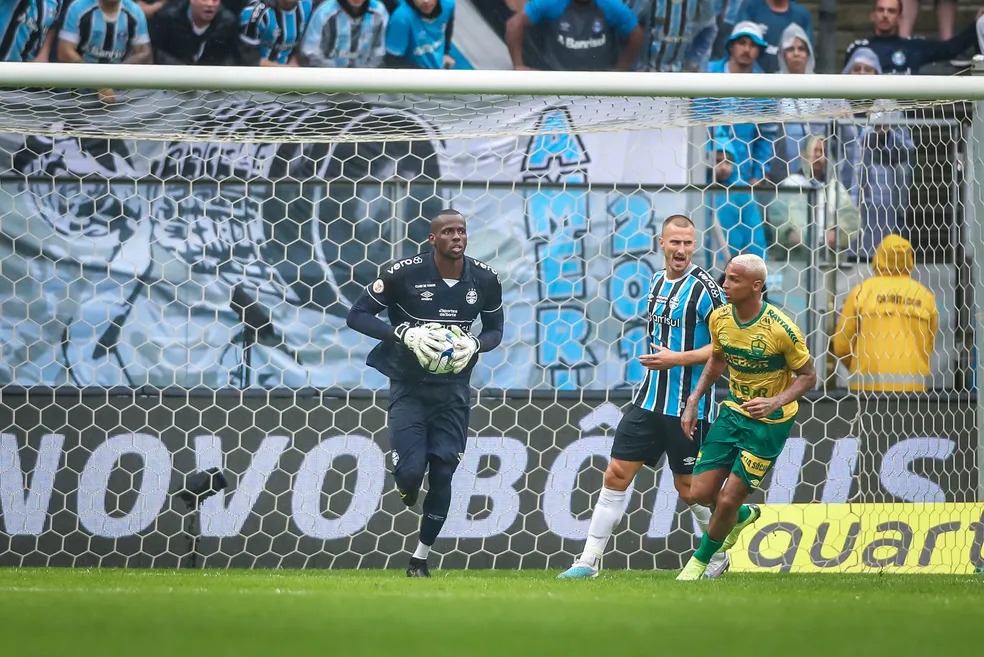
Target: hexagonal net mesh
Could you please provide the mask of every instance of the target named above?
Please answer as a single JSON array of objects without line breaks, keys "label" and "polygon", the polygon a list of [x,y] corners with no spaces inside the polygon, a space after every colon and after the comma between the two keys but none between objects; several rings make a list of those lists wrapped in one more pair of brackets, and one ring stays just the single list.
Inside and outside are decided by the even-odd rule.
[{"label": "hexagonal net mesh", "polygon": [[[374,342],[345,327],[350,305],[386,264],[418,253],[427,240],[430,219],[442,208],[455,207],[468,218],[469,254],[497,269],[503,288],[506,327],[502,346],[480,357],[467,451],[454,478],[455,497],[431,565],[447,568],[562,568],[580,553],[619,419],[646,372],[636,357],[650,350],[649,286],[665,261],[657,240],[664,218],[679,212],[694,219],[700,240],[693,261],[716,277],[737,253],[758,253],[769,263],[766,297],[801,329],[819,373],[782,453],[750,499],[763,505],[763,516],[731,552],[735,570],[963,572],[982,564],[978,488],[970,184],[970,102],[493,95],[440,96],[133,90],[116,86],[114,92],[32,88],[0,92],[0,432],[0,564],[336,568],[404,566],[420,517],[402,506],[387,472],[386,379],[364,363]],[[608,568],[679,568],[700,536],[665,459],[638,475],[603,564]]]}]

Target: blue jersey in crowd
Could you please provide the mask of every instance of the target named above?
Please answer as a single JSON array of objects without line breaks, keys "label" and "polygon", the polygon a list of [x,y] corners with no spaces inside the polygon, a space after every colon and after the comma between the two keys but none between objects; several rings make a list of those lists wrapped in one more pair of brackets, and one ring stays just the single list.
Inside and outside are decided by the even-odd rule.
[{"label": "blue jersey in crowd", "polygon": [[524,12],[535,27],[533,38],[538,44],[542,59],[536,66],[551,70],[610,70],[617,64],[622,43],[638,24],[637,16],[620,0],[598,0],[582,3],[571,0],[529,0],[524,7]]},{"label": "blue jersey in crowd", "polygon": [[241,11],[240,19],[242,38],[245,42],[258,47],[261,60],[267,60],[280,64],[286,64],[299,46],[312,12],[312,0],[298,0],[291,9],[283,9],[276,5],[270,5],[260,0],[255,0]]},{"label": "blue jersey in crowd", "polygon": [[[711,275],[696,265],[692,266],[678,279],[668,280],[665,270],[657,272],[654,277],[649,299],[648,329],[652,343],[676,352],[693,351],[710,344],[709,319],[711,312],[724,303],[724,294]],[[637,406],[647,410],[671,416],[679,417],[703,370],[703,364],[686,367],[675,367],[664,370],[647,370],[645,380],[634,401]],[[698,418],[713,419],[713,385],[698,404]]]},{"label": "blue jersey in crowd", "polygon": [[[606,21],[622,36],[627,36],[638,24],[638,20],[629,8],[620,0],[594,0],[594,4],[600,9]],[[524,10],[527,16],[534,25],[547,21],[559,19],[565,12],[574,0],[530,0],[524,5]]]},{"label": "blue jersey in crowd", "polygon": [[0,61],[17,62],[31,61],[36,58],[49,30],[58,18],[61,11],[62,0],[5,0],[0,3]]},{"label": "blue jersey in crowd", "polygon": [[432,18],[426,18],[410,5],[413,0],[404,0],[391,15],[386,35],[386,51],[391,55],[408,59],[416,67],[426,69],[444,69],[443,59],[446,52],[446,29],[453,18],[455,5],[453,0],[439,0],[440,12]]},{"label": "blue jersey in crowd", "polygon": [[67,6],[64,23],[59,33],[59,39],[75,44],[76,49],[85,63],[121,63],[133,47],[151,43],[144,13],[133,0],[122,0],[119,11],[116,17],[109,21],[96,0],[71,0]]},{"label": "blue jersey in crowd", "polygon": [[382,64],[385,53],[385,37],[389,15],[383,3],[378,0],[369,0],[365,13],[359,17],[353,17],[343,9],[338,0],[327,0],[314,11],[302,41],[300,49],[306,65],[312,66],[346,68],[376,68]]},{"label": "blue jersey in crowd", "polygon": [[714,35],[701,36],[702,31],[711,29],[716,35],[716,3],[709,0],[629,0],[628,5],[636,15],[646,34],[641,60],[642,70],[665,72],[695,71],[702,69],[709,57]]}]

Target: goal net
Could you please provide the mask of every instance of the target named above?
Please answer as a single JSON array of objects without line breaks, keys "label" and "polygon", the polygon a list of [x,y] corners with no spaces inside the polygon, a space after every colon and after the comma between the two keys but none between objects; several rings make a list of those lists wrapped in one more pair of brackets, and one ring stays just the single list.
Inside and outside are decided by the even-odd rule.
[{"label": "goal net", "polygon": [[[384,264],[415,255],[426,241],[430,217],[449,206],[468,217],[469,253],[499,271],[507,323],[502,347],[483,355],[472,379],[477,392],[467,450],[454,480],[455,500],[433,557],[440,568],[565,568],[580,552],[619,418],[645,372],[635,358],[649,348],[646,315],[650,281],[664,261],[656,242],[663,219],[678,212],[692,217],[700,230],[695,262],[718,276],[735,253],[757,252],[769,261],[768,298],[801,326],[819,371],[819,384],[803,404],[784,452],[751,500],[764,505],[763,516],[732,552],[736,571],[971,572],[983,564],[976,389],[974,228],[979,197],[974,99],[984,96],[978,78],[860,81],[824,76],[457,74],[325,71],[251,71],[240,81],[203,69],[0,64],[0,361],[0,565],[356,568],[402,566],[415,538],[419,515],[404,509],[387,472],[386,381],[364,363],[372,342],[345,327],[347,309]],[[603,565],[607,568],[680,568],[700,536],[665,462],[640,472]],[[910,275],[875,265],[878,245],[894,233],[912,244],[912,277],[933,293],[894,318],[899,334],[865,341],[877,311],[854,308],[860,321],[838,329],[850,291],[881,274]],[[847,343],[852,361],[834,356]],[[919,339],[923,352],[899,346]]]}]

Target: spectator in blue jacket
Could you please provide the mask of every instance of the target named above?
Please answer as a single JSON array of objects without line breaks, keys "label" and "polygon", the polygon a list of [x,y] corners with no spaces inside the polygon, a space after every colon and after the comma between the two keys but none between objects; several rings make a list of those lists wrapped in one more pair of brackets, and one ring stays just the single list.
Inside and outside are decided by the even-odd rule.
[{"label": "spectator in blue jacket", "polygon": [[732,189],[733,186],[743,185],[738,167],[735,163],[736,157],[733,142],[711,142],[713,165],[712,173],[713,182],[726,187],[725,191],[710,193],[708,202],[712,220],[711,225],[718,247],[715,251],[715,265],[723,269],[731,258],[742,253],[751,253],[766,259],[767,248],[764,213],[748,189]]},{"label": "spectator in blue jacket", "polygon": [[[774,144],[779,130],[773,121],[760,122],[735,123],[735,118],[753,115],[774,116],[777,110],[776,101],[772,99],[749,99],[725,98],[721,99],[698,99],[695,103],[694,112],[700,120],[716,119],[726,124],[711,128],[711,140],[717,143],[731,143],[739,178],[743,184],[754,185],[765,178],[769,164],[774,154]],[[748,22],[740,22],[734,28],[727,42],[728,58],[710,62],[706,71],[714,73],[763,73],[756,61],[766,45],[760,25]]]},{"label": "spectator in blue jacket", "polygon": [[[727,249],[717,252],[724,257],[717,264],[722,266],[737,253],[753,253],[764,258],[767,254],[763,212],[751,189],[765,178],[774,155],[774,142],[778,134],[776,124],[770,121],[738,123],[739,117],[774,117],[777,107],[774,99],[752,99],[724,98],[720,99],[696,99],[694,106],[695,118],[720,124],[709,129],[708,151],[713,159],[714,181],[728,188],[708,194],[708,202],[716,229],[720,230],[719,239]],[[756,62],[766,45],[760,24],[740,22],[733,29],[727,43],[728,57],[709,63],[707,72],[739,74],[763,72]]]},{"label": "spectator in blue jacket", "polygon": [[749,21],[764,26],[764,39],[768,43],[758,61],[759,66],[767,73],[776,73],[779,69],[779,58],[782,35],[788,26],[795,24],[801,27],[812,45],[813,33],[812,18],[808,10],[795,0],[744,0],[738,16],[739,21]]}]

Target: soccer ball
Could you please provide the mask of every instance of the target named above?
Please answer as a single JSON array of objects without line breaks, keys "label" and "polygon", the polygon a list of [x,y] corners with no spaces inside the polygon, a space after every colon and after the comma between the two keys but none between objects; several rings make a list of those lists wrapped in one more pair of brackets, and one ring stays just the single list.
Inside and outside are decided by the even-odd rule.
[{"label": "soccer ball", "polygon": [[428,364],[427,371],[433,374],[446,374],[452,372],[453,366],[451,362],[454,350],[452,341],[454,336],[449,330],[445,334],[445,339],[444,348],[436,359],[432,359]]}]

